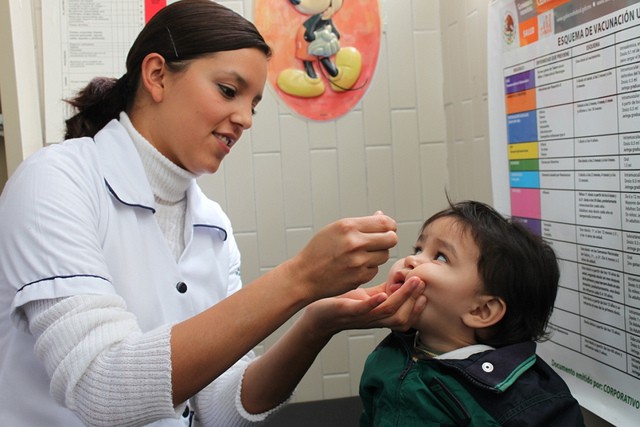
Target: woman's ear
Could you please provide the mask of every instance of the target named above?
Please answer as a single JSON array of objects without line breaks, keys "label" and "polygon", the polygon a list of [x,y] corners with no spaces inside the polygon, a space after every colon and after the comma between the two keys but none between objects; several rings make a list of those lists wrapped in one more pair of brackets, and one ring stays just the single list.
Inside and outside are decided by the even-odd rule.
[{"label": "woman's ear", "polygon": [[141,84],[155,102],[162,102],[164,95],[166,73],[165,60],[159,53],[149,53],[143,60],[141,67]]},{"label": "woman's ear", "polygon": [[477,305],[472,308],[469,312],[463,315],[462,319],[465,325],[471,328],[476,329],[486,328],[497,324],[504,316],[506,312],[506,304],[502,298],[488,295],[483,295],[478,298]]}]

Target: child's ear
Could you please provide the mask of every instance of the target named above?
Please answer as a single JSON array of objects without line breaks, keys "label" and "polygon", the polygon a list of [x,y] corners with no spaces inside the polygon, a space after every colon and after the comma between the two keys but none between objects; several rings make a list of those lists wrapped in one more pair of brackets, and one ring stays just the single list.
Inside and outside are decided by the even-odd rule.
[{"label": "child's ear", "polygon": [[479,296],[476,306],[466,314],[464,314],[462,319],[466,326],[475,329],[486,328],[494,325],[502,319],[506,312],[506,304],[502,298],[488,295]]}]

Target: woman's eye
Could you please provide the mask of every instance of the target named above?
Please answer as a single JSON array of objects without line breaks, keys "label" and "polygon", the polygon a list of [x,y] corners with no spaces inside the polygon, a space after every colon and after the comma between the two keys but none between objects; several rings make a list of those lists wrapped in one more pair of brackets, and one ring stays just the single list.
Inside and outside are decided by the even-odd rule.
[{"label": "woman's eye", "polygon": [[442,262],[447,263],[448,261],[447,257],[443,254],[440,252],[438,252],[435,257],[434,259],[439,262]]},{"label": "woman's eye", "polygon": [[233,98],[236,94],[236,90],[233,88],[225,85],[219,84],[219,88],[223,95],[228,98]]}]

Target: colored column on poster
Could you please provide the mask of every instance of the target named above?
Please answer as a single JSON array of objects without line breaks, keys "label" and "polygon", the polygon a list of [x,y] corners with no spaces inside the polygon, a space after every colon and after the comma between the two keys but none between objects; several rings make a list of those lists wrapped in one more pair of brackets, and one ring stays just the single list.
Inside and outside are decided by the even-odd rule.
[{"label": "colored column on poster", "polygon": [[509,160],[509,169],[511,172],[518,171],[539,171],[539,159],[524,159],[520,160]]},{"label": "colored column on poster", "polygon": [[534,172],[525,171],[523,172],[513,172],[509,173],[510,185],[513,188],[540,188],[540,179],[538,171]]},{"label": "colored column on poster", "polygon": [[522,92],[531,89],[535,89],[535,70],[529,70],[524,72],[519,73],[508,76],[505,79],[505,94],[513,94],[518,92]]},{"label": "colored column on poster", "polygon": [[508,143],[529,142],[538,140],[537,135],[537,113],[536,110],[525,112],[509,115],[507,117],[507,129]]},{"label": "colored column on poster", "polygon": [[527,111],[534,110],[536,107],[536,93],[535,89],[530,89],[525,91],[513,93],[506,96],[506,114],[512,114]]},{"label": "colored column on poster", "polygon": [[145,22],[147,22],[161,9],[167,5],[166,0],[145,0]]},{"label": "colored column on poster", "polygon": [[534,159],[539,159],[539,146],[537,142],[528,142],[524,143],[510,144],[508,146],[508,159],[511,160]]},{"label": "colored column on poster", "polygon": [[541,219],[541,213],[540,190],[534,189],[511,188],[510,192],[511,200],[511,215],[517,217],[539,219]]},{"label": "colored column on poster", "polygon": [[521,223],[532,232],[537,235],[541,237],[541,225],[542,221],[539,219],[528,218],[516,217],[511,217]]}]

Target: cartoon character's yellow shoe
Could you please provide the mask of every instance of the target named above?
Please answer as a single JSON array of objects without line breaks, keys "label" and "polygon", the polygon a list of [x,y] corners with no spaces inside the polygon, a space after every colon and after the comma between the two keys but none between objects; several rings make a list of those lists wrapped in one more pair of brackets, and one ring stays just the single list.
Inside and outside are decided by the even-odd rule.
[{"label": "cartoon character's yellow shoe", "polygon": [[277,86],[284,92],[290,95],[306,98],[310,98],[319,96],[323,94],[325,90],[325,86],[323,82],[319,77],[313,78],[309,77],[304,71],[296,69],[285,69],[278,75],[277,82]]},{"label": "cartoon character's yellow shoe", "polygon": [[335,60],[335,64],[339,71],[337,76],[330,78],[331,83],[331,87],[334,91],[338,92],[351,89],[360,76],[362,65],[362,60],[360,52],[356,48],[350,47],[346,47],[340,49],[336,55]]}]

